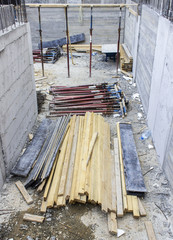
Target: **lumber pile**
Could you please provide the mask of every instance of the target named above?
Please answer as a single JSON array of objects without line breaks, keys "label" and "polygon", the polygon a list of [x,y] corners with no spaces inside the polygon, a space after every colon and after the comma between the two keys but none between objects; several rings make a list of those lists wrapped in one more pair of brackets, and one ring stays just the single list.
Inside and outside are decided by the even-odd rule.
[{"label": "lumber pile", "polygon": [[119,113],[123,117],[127,115],[127,111],[126,106],[128,102],[123,91],[121,89],[119,84],[117,83],[110,85],[106,83],[95,85],[86,85],[69,87],[63,86],[51,86],[50,90],[50,94],[54,96],[53,100],[49,104],[50,112],[50,116],[60,116],[68,114],[75,115],[75,114],[80,115],[85,115],[86,111],[97,113],[106,114]]},{"label": "lumber pile", "polygon": [[120,69],[126,72],[132,72],[133,64],[133,58],[127,46],[125,45],[127,44],[121,44],[120,47]]},{"label": "lumber pile", "polygon": [[135,218],[147,215],[141,201],[136,195],[128,195],[126,189],[123,162],[121,141],[119,128],[117,128],[118,138],[114,138],[114,157],[112,157],[110,147],[110,128],[109,124],[105,122],[103,116],[93,113],[88,112],[83,116],[73,116],[68,124],[64,139],[60,148],[60,153],[58,154],[50,173],[49,177],[46,181],[41,183],[38,188],[38,192],[44,188],[43,198],[41,208],[41,212],[46,212],[46,208],[59,208],[64,206],[68,203],[73,204],[77,202],[85,204],[87,202],[100,205],[102,211],[108,213],[108,226],[110,233],[117,234],[117,217],[123,217],[126,212],[131,212]]},{"label": "lumber pile", "polygon": [[[90,51],[90,45],[88,44],[71,44],[70,47],[73,52],[84,52],[89,53]],[[94,51],[101,52],[102,50],[102,45],[92,45],[92,50]],[[67,45],[65,45],[62,47],[64,49],[62,50],[66,52],[67,50]]]},{"label": "lumber pile", "polygon": [[[61,50],[59,46],[55,48],[49,48],[45,50],[45,53],[43,53],[43,62],[46,63],[53,63],[53,64],[60,58],[61,54]],[[36,62],[41,62],[41,50],[37,49],[39,50],[33,50],[33,61]]]}]

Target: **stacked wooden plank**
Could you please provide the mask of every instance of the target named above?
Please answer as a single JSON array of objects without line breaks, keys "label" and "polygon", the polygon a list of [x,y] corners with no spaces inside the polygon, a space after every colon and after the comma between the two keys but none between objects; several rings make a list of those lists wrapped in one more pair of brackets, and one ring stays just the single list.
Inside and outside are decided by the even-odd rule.
[{"label": "stacked wooden plank", "polygon": [[30,173],[29,174],[28,178],[26,179],[25,186],[27,187],[31,186],[36,187],[41,183],[44,183],[45,181],[49,176],[57,161],[59,153],[59,150],[64,137],[69,120],[69,116],[65,116],[57,119],[56,124],[51,128],[49,133],[39,153]]},{"label": "stacked wooden plank", "polygon": [[107,82],[102,84],[94,85],[86,85],[70,87],[62,86],[52,86],[50,89],[50,93],[54,95],[53,99],[50,103],[50,115],[57,116],[65,115],[69,113],[73,115],[75,114],[80,115],[84,115],[87,111],[97,113],[107,114],[118,113],[123,117],[127,114],[126,106],[128,102],[125,96],[118,83],[111,84],[110,86]]},{"label": "stacked wooden plank", "polygon": [[117,217],[123,217],[126,212],[132,212],[134,217],[137,218],[140,216],[146,216],[146,212],[137,196],[127,195],[125,181],[123,162],[121,141],[119,127],[117,128],[118,138],[114,140],[114,148],[115,154],[113,159],[110,148],[110,128],[109,124],[105,122],[103,116],[88,112],[83,116],[78,116],[74,115],[71,119],[67,127],[66,133],[60,149],[60,152],[53,166],[50,174],[45,185],[44,193],[41,208],[41,212],[46,212],[47,208],[66,206],[67,202],[73,204],[77,202],[85,204],[87,202],[100,205],[101,209],[108,214],[108,225],[110,233],[117,234]]},{"label": "stacked wooden plank", "polygon": [[125,45],[127,44],[121,44],[120,47],[120,69],[126,72],[132,72],[133,64],[133,58],[127,46]]}]

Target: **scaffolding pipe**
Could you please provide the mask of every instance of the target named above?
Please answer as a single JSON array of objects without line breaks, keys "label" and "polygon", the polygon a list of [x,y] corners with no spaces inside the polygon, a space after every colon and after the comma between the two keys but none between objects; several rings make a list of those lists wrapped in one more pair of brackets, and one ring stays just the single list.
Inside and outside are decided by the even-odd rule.
[{"label": "scaffolding pipe", "polygon": [[70,73],[69,58],[69,38],[68,23],[68,14],[67,7],[65,7],[65,12],[66,26],[66,38],[67,52],[67,62],[68,74],[68,78],[70,78]]},{"label": "scaffolding pipe", "polygon": [[118,33],[118,38],[117,49],[117,53],[116,68],[116,72],[118,76],[118,71],[120,56],[120,52],[119,54],[120,46],[120,40],[121,26],[121,17],[122,11],[120,10],[122,10],[120,6],[119,24]]},{"label": "scaffolding pipe", "polygon": [[91,71],[92,57],[92,29],[93,31],[92,24],[92,17],[93,19],[92,12],[92,6],[91,8],[91,14],[90,27],[90,60],[89,73],[89,77],[91,77]]},{"label": "scaffolding pipe", "polygon": [[44,78],[44,68],[43,53],[42,39],[42,35],[41,22],[41,18],[40,7],[38,7],[39,22],[39,27],[40,41],[41,52],[41,56],[42,70],[42,75]]}]

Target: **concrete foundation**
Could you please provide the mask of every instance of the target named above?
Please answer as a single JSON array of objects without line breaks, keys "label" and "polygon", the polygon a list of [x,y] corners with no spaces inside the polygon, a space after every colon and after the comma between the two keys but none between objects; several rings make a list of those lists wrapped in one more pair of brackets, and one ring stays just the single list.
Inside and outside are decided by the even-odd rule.
[{"label": "concrete foundation", "polygon": [[[165,172],[173,188],[172,176],[173,168],[173,90],[173,72],[172,68],[173,64],[172,44],[173,40],[173,24],[168,20],[158,14],[147,6],[143,5],[139,24],[139,19],[134,16],[129,16],[126,12],[126,18],[125,41],[129,47],[134,58],[134,69],[137,69],[134,73],[135,81],[137,82],[137,86],[140,93],[145,112],[147,113],[148,125],[152,134],[153,140],[158,156],[159,161]],[[138,35],[136,33],[136,29],[138,25],[140,25]],[[133,46],[136,41],[138,46],[137,49]],[[132,35],[129,34],[129,28]]]},{"label": "concrete foundation", "polygon": [[0,36],[0,73],[1,77],[0,86],[0,110],[1,108],[0,120],[0,180],[5,179],[5,175],[8,175],[11,169],[18,157],[23,147],[27,137],[37,117],[37,104],[35,86],[33,67],[31,38],[29,22],[18,27],[17,28],[5,33]]}]

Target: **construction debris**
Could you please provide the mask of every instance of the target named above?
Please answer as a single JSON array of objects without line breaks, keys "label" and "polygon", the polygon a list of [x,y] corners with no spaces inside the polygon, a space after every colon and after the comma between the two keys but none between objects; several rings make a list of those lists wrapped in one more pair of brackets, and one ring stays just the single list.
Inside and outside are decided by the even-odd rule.
[{"label": "construction debris", "polygon": [[[53,63],[53,64],[60,58],[61,54],[61,50],[59,46],[55,48],[49,48],[45,50],[45,53],[43,53],[43,62],[46,63]],[[36,62],[41,62],[42,58],[41,60],[41,50],[37,49],[39,50],[33,50],[33,61]]]},{"label": "construction debris", "polygon": [[25,213],[23,217],[23,220],[27,221],[36,222],[42,223],[44,221],[45,217],[36,215],[30,214]]},{"label": "construction debris", "polygon": [[133,64],[133,58],[127,46],[125,45],[127,44],[121,44],[120,47],[120,69],[126,72],[132,72]]},{"label": "construction debris", "polygon": [[119,113],[123,117],[127,115],[127,111],[126,107],[128,103],[124,93],[121,89],[118,83],[111,84],[110,86],[108,83],[106,83],[95,85],[86,85],[70,87],[60,86],[50,86],[50,93],[54,96],[53,100],[49,103],[50,109],[50,116],[60,116],[68,114],[74,115],[75,114],[80,115],[84,115],[87,111],[96,113],[107,114]]}]

